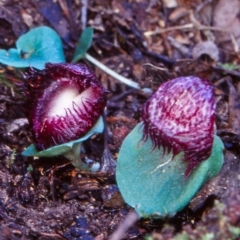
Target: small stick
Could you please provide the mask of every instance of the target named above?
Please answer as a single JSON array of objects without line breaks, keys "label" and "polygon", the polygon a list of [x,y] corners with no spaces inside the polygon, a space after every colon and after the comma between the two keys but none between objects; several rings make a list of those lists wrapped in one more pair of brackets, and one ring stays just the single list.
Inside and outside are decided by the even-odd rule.
[{"label": "small stick", "polygon": [[154,31],[148,31],[144,33],[144,36],[148,37],[153,35],[160,34],[166,32],[177,30],[182,30],[195,28],[195,27],[199,30],[208,30],[217,31],[226,32],[230,32],[229,30],[220,28],[219,27],[215,27],[202,25],[198,27],[197,27],[192,23],[188,23],[190,24],[185,24],[185,25],[169,27],[170,28],[157,29]]},{"label": "small stick", "polygon": [[81,8],[81,25],[83,31],[86,27],[87,25],[87,12],[88,4],[88,0],[81,0],[82,7]]},{"label": "small stick", "polygon": [[120,224],[115,232],[110,236],[109,240],[121,240],[124,236],[128,230],[130,228],[138,221],[139,217],[135,210],[129,213],[128,214],[121,224]]}]

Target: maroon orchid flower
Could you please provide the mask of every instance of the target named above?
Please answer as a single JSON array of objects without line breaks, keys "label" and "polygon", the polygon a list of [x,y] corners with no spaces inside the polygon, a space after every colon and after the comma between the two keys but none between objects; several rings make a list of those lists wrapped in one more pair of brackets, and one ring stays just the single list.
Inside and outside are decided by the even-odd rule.
[{"label": "maroon orchid flower", "polygon": [[189,176],[192,170],[202,161],[207,159],[211,153],[213,142],[215,115],[214,117],[215,107],[213,89],[212,85],[206,80],[201,79],[197,77],[190,76],[186,77],[180,77],[167,82],[163,83],[156,92],[146,103],[143,108],[144,134],[143,139],[150,137],[153,143],[153,147],[162,147],[169,152],[172,150],[174,155],[184,151],[183,161],[188,163],[185,176]]},{"label": "maroon orchid flower", "polygon": [[27,115],[32,131],[35,144],[38,150],[43,150],[53,146],[69,142],[85,135],[93,126],[97,121],[103,112],[106,102],[106,95],[107,91],[103,88],[93,72],[86,66],[82,64],[70,64],[66,63],[56,64],[47,63],[44,70],[38,71],[31,69],[24,75],[27,81]]}]

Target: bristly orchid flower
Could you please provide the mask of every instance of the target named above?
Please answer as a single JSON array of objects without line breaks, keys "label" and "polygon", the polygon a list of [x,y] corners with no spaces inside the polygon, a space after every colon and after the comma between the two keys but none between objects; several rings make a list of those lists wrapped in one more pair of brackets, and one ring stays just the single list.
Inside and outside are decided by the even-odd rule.
[{"label": "bristly orchid flower", "polygon": [[116,177],[119,189],[124,199],[130,206],[134,207],[139,216],[144,217],[158,217],[171,216],[185,207],[204,183],[219,173],[223,163],[223,144],[218,136],[214,135],[215,117],[215,110],[214,91],[213,87],[209,81],[192,76],[180,77],[166,82],[162,84],[143,106],[142,113],[142,122],[139,123],[124,140],[120,150],[117,162]]},{"label": "bristly orchid flower", "polygon": [[[106,95],[107,91],[103,88],[93,72],[84,64],[75,64],[61,63],[57,64],[47,63],[45,69],[38,71],[31,69],[25,73],[25,76],[27,87],[26,95],[27,115],[32,132],[36,149],[43,152],[50,148],[63,145],[85,136],[94,126],[98,121],[102,114],[106,104]],[[79,155],[79,150],[75,153]]]},{"label": "bristly orchid flower", "polygon": [[190,76],[188,77],[180,77],[162,84],[153,96],[144,105],[142,114],[144,125],[144,139],[150,137],[155,147],[159,147],[162,146],[168,152],[172,150],[174,155],[184,151],[184,156],[183,161],[187,161],[188,165],[185,174],[187,177],[195,167],[202,161],[208,158],[211,153],[213,143],[215,116],[215,104],[213,91],[213,87],[207,80],[203,80],[197,77]]}]

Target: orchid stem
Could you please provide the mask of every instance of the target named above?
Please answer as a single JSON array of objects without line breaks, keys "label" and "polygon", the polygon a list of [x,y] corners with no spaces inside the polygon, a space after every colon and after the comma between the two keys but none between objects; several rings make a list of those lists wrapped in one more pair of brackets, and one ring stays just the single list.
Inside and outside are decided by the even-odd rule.
[{"label": "orchid stem", "polygon": [[86,59],[95,65],[103,71],[107,73],[109,75],[123,83],[133,88],[141,90],[141,89],[138,83],[135,82],[120,75],[106,66],[90,55],[86,53],[85,56]]},{"label": "orchid stem", "polygon": [[72,150],[70,150],[63,155],[68,159],[69,159],[73,166],[79,169],[87,171],[90,171],[90,169],[88,165],[82,161],[80,157],[81,145],[83,143],[79,142],[81,143],[77,143],[73,145]]}]

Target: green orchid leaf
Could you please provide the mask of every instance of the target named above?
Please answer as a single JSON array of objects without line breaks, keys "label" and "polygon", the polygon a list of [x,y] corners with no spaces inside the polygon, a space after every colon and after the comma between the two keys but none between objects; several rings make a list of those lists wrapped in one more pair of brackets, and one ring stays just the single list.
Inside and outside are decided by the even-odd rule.
[{"label": "green orchid leaf", "polygon": [[143,131],[143,123],[139,123],[125,139],[122,145],[117,162],[116,176],[119,189],[125,201],[136,210],[140,217],[160,217],[171,216],[185,207],[190,201],[203,184],[211,178],[218,174],[223,163],[223,144],[219,137],[215,136],[213,148],[211,156],[200,164],[193,171],[187,179],[184,174],[186,169],[187,163],[182,161],[183,152],[173,157],[172,151],[171,153],[164,152],[162,148],[158,148],[152,149],[152,143],[150,139],[144,142],[142,141]]},{"label": "green orchid leaf", "polygon": [[84,136],[78,139],[67,143],[52,147],[42,151],[38,151],[35,146],[36,145],[31,145],[24,151],[22,153],[23,156],[27,156],[50,157],[61,155],[62,155],[70,151],[78,144],[84,141],[89,138],[93,135],[97,133],[102,133],[104,128],[104,125],[102,117],[99,118],[99,119],[92,129]]},{"label": "green orchid leaf", "polygon": [[93,29],[91,27],[87,27],[82,33],[79,39],[79,41],[74,54],[74,58],[73,58],[72,62],[76,62],[82,58],[83,58],[85,54],[91,45],[92,43],[93,33]]},{"label": "green orchid leaf", "polygon": [[38,69],[44,69],[46,62],[56,63],[65,62],[65,58],[64,56],[62,42],[60,38],[56,32],[52,29],[46,26],[43,26],[32,29],[18,39],[16,43],[16,49],[9,49],[9,51],[4,50],[0,50],[0,63],[5,64],[9,66],[20,68],[31,67]]}]

